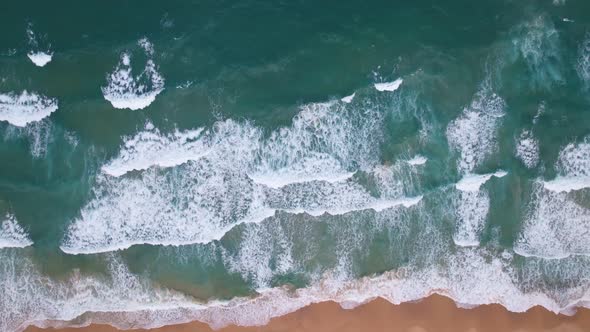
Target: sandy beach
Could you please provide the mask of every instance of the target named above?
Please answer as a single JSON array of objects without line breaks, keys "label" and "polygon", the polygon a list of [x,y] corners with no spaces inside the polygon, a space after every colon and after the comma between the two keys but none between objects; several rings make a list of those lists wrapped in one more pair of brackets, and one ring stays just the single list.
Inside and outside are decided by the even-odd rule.
[{"label": "sandy beach", "polygon": [[[506,332],[510,331],[527,332],[585,332],[590,331],[590,309],[580,309],[574,316],[557,315],[537,306],[524,313],[511,313],[499,305],[485,305],[470,309],[458,308],[453,301],[445,297],[434,295],[419,302],[394,305],[382,299],[378,299],[350,310],[342,309],[338,304],[331,302],[314,304],[287,315],[273,319],[266,326],[248,327],[228,326],[217,331],[224,332],[301,332],[308,331],[327,332],[380,331],[435,332]],[[198,322],[169,326],[148,330],[154,332],[164,332],[213,331],[208,325]],[[117,332],[115,328],[103,325],[93,325],[82,328],[69,328],[57,330],[61,332]],[[25,332],[57,331],[53,329],[41,329],[30,326]],[[146,331],[139,329],[132,331]]]}]

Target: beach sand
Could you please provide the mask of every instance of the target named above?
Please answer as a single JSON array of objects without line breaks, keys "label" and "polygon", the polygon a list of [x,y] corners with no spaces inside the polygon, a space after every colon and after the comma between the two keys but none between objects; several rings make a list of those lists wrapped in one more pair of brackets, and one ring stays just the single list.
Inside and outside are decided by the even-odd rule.
[{"label": "beach sand", "polygon": [[[537,306],[524,313],[511,313],[499,305],[485,305],[470,309],[458,308],[453,301],[443,296],[434,295],[418,302],[394,305],[382,299],[378,299],[350,310],[342,309],[337,303],[329,302],[314,304],[287,315],[273,319],[266,326],[248,327],[231,326],[217,330],[221,332],[302,332],[306,331],[329,332],[351,332],[356,331],[379,332],[383,331],[426,332],[505,332],[509,331],[530,332],[548,331],[555,332],[590,332],[590,309],[580,309],[574,316],[557,315]],[[208,325],[198,322],[168,326],[149,330],[151,332],[197,332],[212,331]],[[68,328],[58,330],[60,332],[117,332],[115,328],[103,325],[92,325],[84,328]],[[25,332],[48,332],[56,330],[30,327]],[[132,330],[137,332],[146,330]]]}]

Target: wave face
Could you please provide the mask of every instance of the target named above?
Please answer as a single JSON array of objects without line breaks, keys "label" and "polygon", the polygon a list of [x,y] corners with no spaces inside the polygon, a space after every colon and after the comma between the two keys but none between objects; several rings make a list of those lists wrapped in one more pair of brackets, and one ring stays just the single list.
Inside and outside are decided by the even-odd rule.
[{"label": "wave face", "polygon": [[162,6],[133,0],[114,9],[97,0],[85,0],[56,13],[52,5],[13,1],[5,5],[10,18],[0,22],[0,87],[0,331],[23,331],[29,325],[61,327],[102,323],[125,329],[148,328],[196,320],[215,326],[266,324],[270,319],[321,301],[335,301],[347,309],[381,296],[392,303],[415,301],[434,293],[452,298],[461,308],[496,303],[516,313],[540,305],[555,313],[573,314],[577,308],[590,307],[590,26],[589,3],[576,1],[483,1],[472,7],[459,0],[432,3],[391,1],[364,8],[343,4],[327,10],[314,2],[241,2],[239,6],[203,1]]}]

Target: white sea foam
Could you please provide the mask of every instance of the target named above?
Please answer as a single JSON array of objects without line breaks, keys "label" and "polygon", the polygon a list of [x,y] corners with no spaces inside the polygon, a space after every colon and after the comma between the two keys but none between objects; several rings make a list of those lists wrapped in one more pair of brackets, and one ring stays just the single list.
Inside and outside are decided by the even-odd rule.
[{"label": "white sea foam", "polygon": [[25,91],[19,94],[16,93],[0,94],[0,121],[6,121],[15,126],[23,127],[32,122],[36,122],[41,120],[57,110],[58,106],[56,99],[33,93]]},{"label": "white sea foam", "polygon": [[43,40],[39,40],[32,29],[32,25],[29,25],[26,32],[27,32],[28,42],[30,50],[27,54],[28,58],[38,67],[43,67],[47,64],[52,60],[53,53],[49,49],[49,45],[45,50],[41,50],[40,44],[43,43]]},{"label": "white sea foam", "polygon": [[[204,174],[198,170],[193,173],[189,172],[180,179],[176,179],[181,188],[191,185],[189,193],[173,193],[174,187],[160,187],[165,181],[153,183],[142,181],[119,179],[115,183],[111,177],[107,182],[111,189],[107,196],[94,201],[91,205],[82,210],[82,216],[69,227],[68,234],[61,247],[63,251],[72,254],[86,254],[124,249],[136,244],[177,245],[208,242],[219,239],[234,226],[244,223],[257,223],[274,215],[276,211],[280,210],[295,214],[304,213],[314,216],[319,216],[325,214],[338,215],[371,209],[377,212],[401,206],[408,208],[419,203],[423,197],[402,197],[394,199],[377,199],[372,197],[358,185],[349,183],[331,184],[312,183],[286,190],[277,190],[266,196],[260,187],[251,187],[246,179],[234,179],[228,183],[220,183],[222,174],[213,175],[201,184],[190,184],[195,179],[202,179]],[[184,171],[194,169],[196,165],[186,164]],[[201,195],[192,197],[193,192]]]},{"label": "white sea foam", "polygon": [[569,144],[560,151],[556,166],[558,175],[553,181],[538,181],[534,184],[527,215],[519,237],[515,245],[515,251],[524,256],[537,256],[551,258],[562,258],[571,255],[590,255],[590,210],[587,206],[590,183],[590,144],[588,137],[581,142]]},{"label": "white sea foam", "polygon": [[590,210],[576,201],[574,196],[562,191],[551,191],[546,189],[542,183],[536,183],[531,198],[531,203],[520,234],[514,246],[516,252],[523,256],[533,256],[556,259],[563,258],[573,255],[590,255]]},{"label": "white sea foam", "polygon": [[27,55],[32,62],[39,67],[42,67],[49,63],[52,59],[53,54],[50,54],[42,52],[29,52]]},{"label": "white sea foam", "polygon": [[539,160],[539,144],[537,140],[532,135],[531,131],[527,130],[523,130],[520,135],[516,147],[516,155],[523,163],[527,168],[534,168],[538,164]]},{"label": "white sea foam", "polygon": [[590,137],[586,137],[581,143],[571,143],[566,146],[560,151],[556,165],[556,169],[559,175],[574,177],[585,177],[590,176]]},{"label": "white sea foam", "polygon": [[414,166],[423,165],[427,162],[428,159],[425,157],[421,155],[417,155],[411,158],[412,159],[407,160],[407,163]]},{"label": "white sea foam", "polygon": [[[315,261],[316,256],[305,251],[316,242],[297,247],[293,238],[301,234],[287,223],[268,222],[244,227],[240,234],[240,244],[234,253],[222,251],[222,259],[224,266],[256,285],[257,297],[232,298],[228,301],[212,300],[206,303],[200,303],[182,296],[175,292],[157,287],[131,273],[113,256],[109,256],[109,271],[107,276],[93,277],[77,274],[55,281],[43,277],[30,265],[14,262],[0,250],[0,271],[0,281],[5,287],[7,296],[0,298],[0,323],[7,330],[22,330],[29,322],[43,326],[86,325],[90,323],[106,323],[122,329],[158,327],[164,325],[198,320],[219,328],[232,324],[248,326],[266,324],[271,318],[283,315],[313,303],[332,300],[350,308],[379,297],[396,304],[418,300],[435,293],[450,297],[463,306],[497,303],[512,311],[523,312],[538,304],[556,313],[571,313],[572,308],[589,303],[588,257],[576,257],[554,262],[529,258],[514,262],[512,252],[481,248],[448,248],[445,240],[433,236],[432,223],[419,220],[423,227],[417,239],[412,236],[404,241],[391,241],[391,250],[396,251],[408,241],[423,249],[416,261],[427,264],[414,265],[412,261],[400,268],[377,275],[358,279],[339,268],[350,269],[359,262],[351,261],[350,253],[361,253],[361,249],[374,240],[367,232],[367,227],[375,234],[399,234],[409,231],[397,221],[391,219],[399,210],[387,210],[376,216],[380,219],[368,225],[365,218],[334,218],[333,226],[327,225],[333,234],[348,234],[334,240],[342,243],[342,252],[338,253],[334,268],[319,272],[318,278],[312,275],[309,287],[295,290],[269,287],[278,276],[306,271],[301,267]],[[556,277],[569,281],[565,284],[545,282]],[[420,216],[432,218],[430,213],[416,209]],[[309,228],[301,222],[315,222],[297,220],[298,229]],[[417,220],[409,219],[409,224],[415,224]],[[371,229],[379,224],[383,228]]]},{"label": "white sea foam", "polygon": [[102,88],[104,98],[110,102],[115,108],[136,110],[144,108],[148,106],[155,100],[157,95],[163,91],[164,87],[164,79],[158,71],[158,69],[152,57],[153,53],[153,45],[146,39],[142,39],[138,42],[148,57],[144,70],[139,75],[134,76],[132,72],[131,61],[132,54],[127,52],[122,53],[120,61],[113,72],[107,76],[107,86]]},{"label": "white sea foam", "polygon": [[109,258],[109,275],[88,276],[75,271],[64,279],[54,280],[42,274],[35,266],[32,259],[13,249],[0,249],[0,283],[2,287],[2,296],[0,296],[0,331],[22,331],[30,324],[42,325],[47,323],[73,320],[86,312],[109,313],[121,312],[122,316],[140,314],[144,310],[154,310],[166,323],[164,313],[168,310],[177,310],[184,307],[197,309],[203,307],[184,296],[169,290],[163,290],[131,274],[121,261],[113,257]]},{"label": "white sea foam", "polygon": [[494,177],[500,178],[505,176],[507,172],[501,170],[494,173],[484,174],[469,174],[464,176],[455,186],[459,193],[454,201],[455,205],[456,227],[453,238],[455,244],[462,247],[479,245],[479,237],[485,226],[485,223],[490,206],[489,197],[488,192],[480,190],[481,186]]},{"label": "white sea foam", "polygon": [[[355,174],[351,172],[342,172],[335,174],[325,174],[309,175],[310,168],[304,168],[301,172],[293,172],[292,170],[286,171],[280,171],[270,174],[253,174],[248,176],[256,183],[267,186],[267,187],[276,189],[293,184],[316,181],[331,182],[329,183],[345,181],[351,178]],[[315,160],[311,161],[318,166],[323,165],[320,161]],[[307,165],[306,164],[300,165],[304,167]]]},{"label": "white sea foam", "polygon": [[580,190],[586,188],[590,188],[590,177],[585,176],[579,177],[564,177],[560,176],[552,180],[543,182],[544,188],[556,192],[567,192]]},{"label": "white sea foam", "polygon": [[391,92],[395,91],[400,87],[403,82],[403,79],[399,78],[394,81],[390,82],[376,83],[374,85],[375,89],[381,92],[385,91],[389,91]]},{"label": "white sea foam", "polygon": [[455,187],[459,190],[465,192],[474,192],[479,191],[480,187],[493,177],[500,178],[506,176],[507,172],[501,170],[494,173],[482,174],[469,174],[463,177],[460,181],[455,184]]},{"label": "white sea foam", "polygon": [[372,200],[363,205],[343,207],[338,207],[319,209],[312,210],[298,209],[288,209],[287,212],[294,213],[306,213],[313,216],[320,216],[324,214],[337,215],[342,215],[350,212],[368,210],[370,209],[378,212],[398,206],[402,206],[408,208],[418,204],[422,200],[423,196],[418,196],[416,197],[411,197],[387,200],[383,199],[378,199]]},{"label": "white sea foam", "polygon": [[[172,169],[149,168],[138,177],[100,175],[95,188],[95,197],[82,209],[80,217],[70,225],[62,250],[69,253],[83,253],[100,252],[125,248],[131,245],[145,243],[171,245],[207,242],[219,238],[232,226],[244,222],[259,221],[255,217],[263,218],[274,213],[263,205],[264,195],[262,188],[255,187],[246,175],[239,171],[248,168],[248,164],[253,158],[259,133],[258,129],[229,120],[219,123],[203,135],[208,145],[216,147],[205,156],[195,161],[184,163]],[[142,160],[130,152],[128,160],[133,161],[130,165],[136,164],[135,160]],[[126,163],[120,163],[116,169],[132,169]]]},{"label": "white sea foam", "polygon": [[[380,138],[368,129],[379,124],[381,120],[378,115],[364,121],[368,128],[355,128],[355,124],[343,114],[336,103],[305,104],[294,120],[292,128],[282,128],[272,133],[268,140],[262,140],[262,132],[246,123],[251,132],[246,140],[239,142],[239,137],[232,138],[236,144],[250,144],[260,158],[259,163],[253,159],[244,170],[255,182],[276,188],[290,184],[313,181],[322,181],[333,182],[346,180],[354,174],[347,165],[343,165],[343,161],[354,162],[361,165],[375,163],[375,147],[370,144]],[[152,166],[169,167],[177,166],[190,160],[197,160],[217,148],[218,138],[215,131],[199,129],[167,134],[163,134],[151,124],[147,123],[145,130],[126,140],[119,155],[102,168],[104,172],[114,176],[120,176],[132,170],[143,170]],[[361,137],[351,142],[347,140],[353,133]],[[229,121],[235,125],[239,124]]]},{"label": "white sea foam", "polygon": [[552,180],[544,182],[544,187],[549,190],[559,192],[567,192],[579,190],[590,187],[590,143],[587,137],[583,142],[576,144],[572,143],[563,148],[559,155],[556,165],[558,176]]},{"label": "white sea foam", "polygon": [[312,182],[285,187],[268,193],[266,201],[269,206],[278,210],[283,210],[292,213],[306,213],[316,217],[323,214],[340,215],[355,211],[361,211],[369,209],[380,211],[397,206],[410,206],[419,202],[422,197],[404,197],[403,194],[397,195],[389,195],[385,194],[378,198],[373,196],[357,183],[352,181],[331,183],[323,182]]},{"label": "white sea foam", "polygon": [[372,177],[371,182],[375,184],[375,188],[379,193],[379,198],[387,200],[396,200],[402,198],[416,196],[421,196],[414,193],[421,192],[421,177],[414,166],[409,167],[407,161],[399,160],[392,165],[379,165],[373,168],[369,174]]},{"label": "white sea foam", "polygon": [[273,132],[268,139],[260,143],[259,160],[248,173],[256,182],[275,188],[295,183],[315,181],[337,182],[349,179],[357,169],[367,169],[378,163],[378,145],[382,138],[382,133],[381,129],[383,117],[379,112],[372,110],[350,110],[338,103],[331,102],[307,104],[301,107],[300,113],[293,119],[293,125],[289,128],[282,128]]},{"label": "white sea foam", "polygon": [[[350,270],[354,263],[350,259],[350,251],[360,247],[357,243],[352,243],[344,234],[352,232],[355,239],[363,237],[362,232],[353,232],[354,224],[362,228],[363,222],[357,222],[349,223],[344,220],[357,221],[370,214],[370,210],[378,212],[372,217],[384,219],[397,214],[401,215],[415,210],[409,208],[419,203],[423,197],[410,197],[412,198],[388,199],[382,198],[369,201],[363,206],[357,206],[355,210],[350,209],[346,210],[341,209],[306,211],[302,209],[286,211],[291,214],[305,213],[316,217],[309,218],[305,215],[293,216],[283,213],[278,213],[274,220],[270,220],[257,224],[249,224],[240,228],[241,236],[240,245],[234,250],[222,249],[224,263],[232,271],[240,274],[244,278],[254,280],[257,287],[264,288],[270,287],[272,279],[278,275],[305,270],[306,261],[316,255],[313,248],[317,248],[317,243],[309,237],[305,244],[307,252],[293,251],[293,247],[298,247],[303,243],[298,240],[302,235],[291,227],[296,225],[308,228],[300,223],[312,223],[329,220],[336,215],[341,216],[345,226],[340,223],[334,223],[332,231],[338,234],[338,241],[343,241],[341,250],[336,248],[339,263],[336,271],[341,277],[351,275]],[[308,279],[315,280],[321,276],[316,273],[307,274]],[[299,220],[294,224],[289,224],[291,218]],[[355,215],[347,214],[355,211]],[[316,234],[309,234],[311,238]],[[333,196],[338,197],[339,192]]]},{"label": "white sea foam", "polygon": [[341,98],[341,101],[345,103],[351,103],[356,94],[357,93],[354,93],[350,95],[345,97]]},{"label": "white sea foam", "polygon": [[[526,261],[520,270],[514,269],[512,252],[490,252],[483,248],[458,248],[451,250],[444,248],[441,252],[434,250],[429,257],[437,263],[421,265],[425,268],[416,268],[411,265],[376,276],[357,279],[353,277],[342,277],[339,272],[340,262],[328,275],[313,282],[311,287],[294,291],[285,301],[291,303],[297,301],[303,293],[310,295],[310,303],[333,300],[349,308],[381,296],[394,304],[421,299],[433,293],[445,295],[452,298],[463,306],[475,306],[483,304],[498,303],[513,311],[522,312],[536,305],[541,305],[555,312],[569,313],[571,308],[580,304],[579,299],[587,299],[590,294],[587,290],[588,280],[576,278],[589,270],[582,262],[572,260],[558,265],[539,261]],[[272,298],[277,301],[282,297],[277,295],[278,289],[268,288],[268,283],[276,276],[288,271],[295,271],[307,261],[299,261],[293,254],[291,247],[279,245],[286,260],[278,264],[284,264],[287,268],[281,271],[270,268],[278,255],[276,244],[261,227],[257,227],[245,232],[246,243],[240,247],[240,252],[229,259],[230,266],[242,275],[251,276],[260,284],[262,297],[256,300],[262,300],[267,292],[273,294]],[[349,236],[345,236],[345,247],[350,252],[355,252],[367,245],[363,240],[358,243],[351,239],[360,238],[368,234],[358,234],[353,226],[347,223],[348,227],[343,226],[336,228],[339,233],[353,231]],[[544,287],[543,280],[546,274],[576,280],[567,287],[552,286]],[[427,253],[440,244],[431,242],[438,240],[428,237],[429,245],[422,254]],[[280,233],[278,238],[290,239],[293,235],[284,234],[285,230],[273,228],[273,233]],[[241,325],[263,324],[268,321],[247,320],[243,318]],[[339,255],[348,267],[352,264],[342,251]],[[386,230],[392,227],[391,220],[383,226]],[[217,322],[213,327],[222,327],[227,323]],[[270,307],[286,308],[274,301],[275,306]],[[269,314],[277,311],[275,310],[260,310]],[[399,250],[400,243],[395,242],[395,251]],[[384,230],[374,230],[381,234]],[[397,233],[401,230],[397,229],[393,233]],[[339,221],[339,226],[345,221]]]},{"label": "white sea foam", "polygon": [[[118,156],[107,163],[103,168],[104,173],[98,177],[91,199],[70,226],[61,247],[63,251],[70,253],[88,253],[115,250],[143,243],[173,245],[208,242],[219,238],[237,224],[260,221],[273,215],[275,211],[325,211],[335,213],[372,208],[385,208],[386,204],[381,204],[362,187],[350,179],[357,169],[371,169],[377,162],[382,117],[374,111],[347,110],[341,103],[305,104],[291,126],[278,129],[265,138],[261,130],[247,122],[219,121],[211,129],[163,134],[149,123],[144,131],[126,140]],[[390,205],[407,204],[388,201],[399,197],[382,197]],[[139,170],[137,174],[127,175],[131,170]]]},{"label": "white sea foam", "polygon": [[484,228],[487,215],[490,207],[489,196],[486,191],[463,191],[459,193],[455,216],[457,218],[455,231],[453,235],[453,240],[455,244],[462,247],[477,246],[479,245],[479,237]]},{"label": "white sea foam", "polygon": [[0,223],[0,248],[9,248],[13,247],[20,248],[26,247],[32,245],[33,243],[29,238],[27,234],[23,228],[19,225],[16,219],[13,215],[7,214],[4,218]]},{"label": "white sea foam", "polygon": [[209,148],[203,140],[199,139],[203,131],[203,128],[181,132],[177,131],[169,135],[162,134],[151,123],[147,123],[145,130],[126,140],[118,156],[110,162],[102,167],[103,172],[113,176],[121,176],[133,170],[144,170],[156,165],[162,167],[171,167],[183,164],[191,160],[196,160],[207,154]]},{"label": "white sea foam", "polygon": [[[287,273],[295,269],[295,263],[293,259],[292,243],[286,233],[281,227],[277,227],[271,237],[264,227],[246,227],[243,231],[238,253],[232,255],[228,250],[222,250],[223,262],[229,271],[240,274],[245,278],[253,280],[257,288],[267,288],[275,274],[280,274]],[[272,261],[276,263],[272,265],[268,263]]]},{"label": "white sea foam", "polygon": [[273,188],[280,188],[291,184],[315,181],[334,182],[344,181],[351,178],[355,173],[344,170],[338,161],[328,155],[322,154],[317,154],[308,158],[304,158],[298,163],[289,168],[267,172],[261,171],[249,175],[254,182]]},{"label": "white sea foam", "polygon": [[481,164],[497,148],[496,129],[500,119],[504,114],[505,103],[502,98],[495,94],[491,89],[490,82],[485,81],[469,106],[463,110],[463,114],[458,118],[449,124],[446,134],[451,147],[460,153],[460,158],[458,162],[458,167],[461,173],[468,173],[473,171],[475,167]]}]

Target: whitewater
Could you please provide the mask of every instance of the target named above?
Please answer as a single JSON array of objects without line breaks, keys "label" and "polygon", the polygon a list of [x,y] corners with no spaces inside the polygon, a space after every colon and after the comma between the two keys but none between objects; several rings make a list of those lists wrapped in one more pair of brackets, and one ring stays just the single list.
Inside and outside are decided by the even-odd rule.
[{"label": "whitewater", "polygon": [[386,2],[361,6],[344,1],[328,9],[312,2],[274,3],[246,2],[235,6],[219,3],[182,1],[174,5],[131,2],[114,6],[90,0],[55,11],[54,4],[6,3],[7,20],[0,20],[0,197],[0,332],[24,331],[30,325],[55,328],[107,324],[120,329],[151,328],[200,320],[216,329],[231,325],[257,326],[315,303],[333,300],[347,310],[380,298],[394,304],[418,301],[436,293],[447,297],[464,309],[494,303],[519,314],[539,305],[554,314],[575,315],[577,310],[590,307],[590,31],[589,5],[582,1],[487,1],[471,7],[458,0],[436,4]]}]

